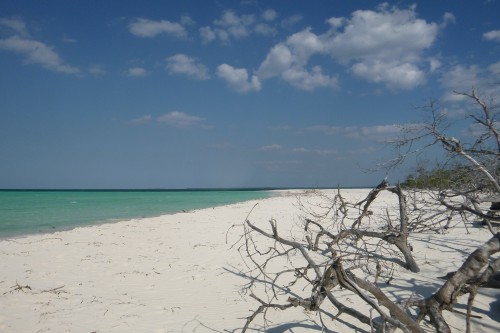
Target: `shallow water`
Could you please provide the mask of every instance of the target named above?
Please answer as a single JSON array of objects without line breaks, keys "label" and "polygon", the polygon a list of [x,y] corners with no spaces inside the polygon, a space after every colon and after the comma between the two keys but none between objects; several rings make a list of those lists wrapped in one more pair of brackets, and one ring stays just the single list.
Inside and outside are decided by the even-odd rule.
[{"label": "shallow water", "polygon": [[216,190],[180,191],[172,191],[0,191],[0,238],[72,228],[73,227],[141,217],[148,217],[177,212],[223,205],[244,201],[269,197],[271,192],[254,190],[236,190],[220,191]]}]

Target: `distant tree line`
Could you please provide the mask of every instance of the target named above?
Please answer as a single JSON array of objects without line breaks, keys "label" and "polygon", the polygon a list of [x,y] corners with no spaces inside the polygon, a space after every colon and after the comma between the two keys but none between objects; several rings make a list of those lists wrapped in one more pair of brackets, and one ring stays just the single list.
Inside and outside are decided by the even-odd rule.
[{"label": "distant tree line", "polygon": [[471,182],[478,182],[477,173],[474,172],[470,166],[466,166],[462,164],[458,164],[451,166],[436,166],[431,168],[421,165],[413,172],[409,174],[401,184],[401,188],[427,189],[436,190],[462,187]]}]

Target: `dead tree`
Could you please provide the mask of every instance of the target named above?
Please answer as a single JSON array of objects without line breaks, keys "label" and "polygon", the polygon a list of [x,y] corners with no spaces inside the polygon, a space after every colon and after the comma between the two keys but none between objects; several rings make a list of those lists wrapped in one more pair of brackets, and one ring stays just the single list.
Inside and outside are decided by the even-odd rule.
[{"label": "dead tree", "polygon": [[[444,164],[456,163],[461,166],[460,170],[461,174],[460,181],[449,183],[446,187],[438,191],[434,190],[434,201],[442,205],[441,210],[446,214],[452,213],[459,214],[466,219],[470,217],[484,220],[494,234],[490,221],[500,221],[500,217],[490,213],[489,208],[491,202],[500,201],[500,130],[497,119],[499,115],[497,111],[498,107],[492,97],[488,102],[484,99],[473,89],[471,93],[455,92],[471,103],[468,115],[462,121],[462,126],[468,126],[471,131],[466,139],[459,139],[460,132],[453,130],[453,126],[449,123],[445,112],[441,112],[437,103],[432,100],[426,108],[431,116],[429,122],[423,124],[408,126],[402,130],[403,135],[393,143],[399,152],[398,156],[390,167],[396,166],[404,160],[415,154],[421,154],[432,146],[440,146],[444,152]],[[488,202],[487,207],[482,203]]]},{"label": "dead tree", "polygon": [[[389,332],[397,328],[405,332],[424,332],[425,324],[422,320],[426,317],[437,332],[451,332],[442,315],[442,311],[451,309],[460,295],[471,293],[469,308],[473,306],[473,291],[484,284],[491,273],[498,270],[500,259],[491,259],[493,254],[500,252],[500,232],[470,255],[459,270],[450,277],[436,293],[426,299],[416,300],[391,298],[377,283],[378,276],[381,272],[381,266],[377,267],[376,276],[361,277],[354,272],[359,269],[350,257],[337,249],[339,240],[344,239],[345,235],[332,233],[324,228],[318,223],[311,220],[305,221],[308,231],[313,224],[316,228],[314,243],[311,237],[307,237],[302,241],[286,238],[279,233],[277,220],[270,220],[268,228],[258,226],[247,219],[245,223],[244,245],[242,249],[250,260],[247,264],[250,269],[246,274],[250,281],[246,288],[252,298],[258,301],[259,305],[246,320],[242,332],[246,332],[250,325],[258,315],[267,316],[267,311],[272,308],[284,311],[292,307],[301,307],[308,311],[323,313],[333,319],[346,315],[351,316],[379,332]],[[347,290],[375,311],[379,315],[373,319],[370,312],[363,312],[347,304],[335,296],[341,287]],[[283,258],[290,268],[274,271],[271,267],[274,261]],[[253,291],[256,285],[263,286],[265,299],[256,295]],[[418,309],[418,315],[413,315],[408,311],[409,307]],[[305,290],[309,297],[301,296],[298,290]],[[327,330],[327,325],[322,321],[323,328]],[[291,290],[292,286],[297,286],[297,290]],[[356,232],[348,234],[358,236]]]}]

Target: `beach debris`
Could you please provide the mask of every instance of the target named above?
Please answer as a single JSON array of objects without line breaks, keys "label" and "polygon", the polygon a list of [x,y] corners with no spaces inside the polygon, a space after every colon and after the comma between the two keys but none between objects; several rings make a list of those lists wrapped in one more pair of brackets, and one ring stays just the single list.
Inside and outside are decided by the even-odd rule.
[{"label": "beach debris", "polygon": [[16,285],[9,287],[12,289],[8,291],[3,293],[3,295],[10,293],[14,293],[12,292],[17,291],[25,292],[28,290],[32,291],[31,290],[33,289],[28,285],[24,285],[24,286],[19,284],[16,279]]},{"label": "beach debris", "polygon": [[25,293],[29,291],[29,292],[33,294],[50,293],[57,294],[64,293],[68,293],[62,289],[63,287],[64,289],[65,285],[40,291],[35,293],[30,285],[21,285],[16,281],[16,285],[12,286],[10,290],[3,293],[3,295],[17,291],[19,292],[20,291]]}]

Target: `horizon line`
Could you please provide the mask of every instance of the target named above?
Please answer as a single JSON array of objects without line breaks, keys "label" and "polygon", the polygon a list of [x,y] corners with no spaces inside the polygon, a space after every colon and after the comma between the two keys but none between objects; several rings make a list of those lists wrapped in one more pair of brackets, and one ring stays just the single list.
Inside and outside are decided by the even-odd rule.
[{"label": "horizon line", "polygon": [[334,187],[329,186],[321,187],[318,186],[314,187],[306,187],[302,186],[292,187],[236,187],[197,187],[189,188],[191,187],[183,188],[0,188],[0,191],[11,192],[16,192],[27,191],[32,192],[41,191],[68,192],[72,191],[77,192],[100,192],[98,191],[107,192],[156,192],[169,191],[173,192],[192,191],[255,191],[288,190],[298,189],[301,190],[328,189],[357,189],[370,188],[374,186],[341,186],[339,185]]}]

